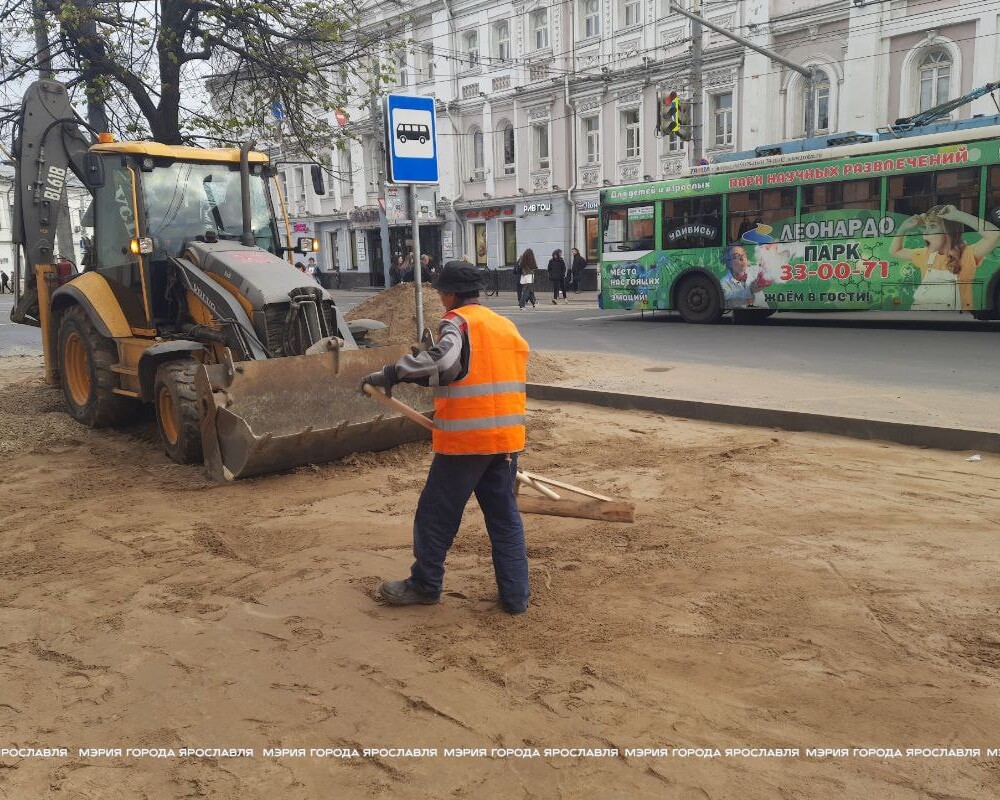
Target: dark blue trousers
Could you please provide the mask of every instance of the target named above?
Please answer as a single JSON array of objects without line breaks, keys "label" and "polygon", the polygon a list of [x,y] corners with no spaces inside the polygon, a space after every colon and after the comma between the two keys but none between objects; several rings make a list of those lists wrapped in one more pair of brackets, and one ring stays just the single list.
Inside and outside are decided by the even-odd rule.
[{"label": "dark blue trousers", "polygon": [[491,542],[493,563],[501,604],[514,612],[526,609],[530,595],[525,534],[514,494],[518,455],[451,455],[435,454],[416,511],[413,533],[415,561],[411,569],[410,583],[419,591],[436,596],[442,592],[445,559],[458,531],[464,510],[473,492],[482,510]]}]

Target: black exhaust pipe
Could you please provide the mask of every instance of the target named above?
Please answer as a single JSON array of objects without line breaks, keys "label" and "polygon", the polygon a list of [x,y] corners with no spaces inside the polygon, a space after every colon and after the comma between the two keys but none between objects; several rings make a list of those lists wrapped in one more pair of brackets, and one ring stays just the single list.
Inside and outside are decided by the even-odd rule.
[{"label": "black exhaust pipe", "polygon": [[249,152],[254,145],[253,141],[241,144],[240,153],[241,196],[242,208],[242,225],[241,242],[244,246],[253,247],[256,243],[252,228],[250,192]]}]

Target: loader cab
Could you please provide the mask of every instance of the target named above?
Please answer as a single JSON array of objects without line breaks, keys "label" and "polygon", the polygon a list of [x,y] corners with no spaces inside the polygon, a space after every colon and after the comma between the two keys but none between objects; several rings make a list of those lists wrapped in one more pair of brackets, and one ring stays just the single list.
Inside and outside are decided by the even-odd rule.
[{"label": "loader cab", "polygon": [[[169,296],[170,258],[182,256],[189,241],[239,239],[243,227],[238,150],[206,150],[176,147],[148,142],[97,144],[91,151],[101,162],[102,181],[94,190],[93,213],[94,237],[88,264],[106,277],[132,327],[152,330],[177,316]],[[281,243],[270,198],[266,168],[262,155],[251,164],[250,187],[252,230],[257,246],[279,256]]]}]

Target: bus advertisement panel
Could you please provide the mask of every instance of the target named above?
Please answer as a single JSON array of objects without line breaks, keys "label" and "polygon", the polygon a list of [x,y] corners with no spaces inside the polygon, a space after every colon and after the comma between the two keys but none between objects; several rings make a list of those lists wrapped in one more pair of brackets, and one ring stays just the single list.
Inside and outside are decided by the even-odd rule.
[{"label": "bus advertisement panel", "polygon": [[1000,264],[1000,143],[995,139],[732,172],[711,174],[605,190],[602,194],[601,307],[636,310],[677,309],[688,321],[712,321],[725,309],[790,310],[961,310],[988,313],[997,309]]}]

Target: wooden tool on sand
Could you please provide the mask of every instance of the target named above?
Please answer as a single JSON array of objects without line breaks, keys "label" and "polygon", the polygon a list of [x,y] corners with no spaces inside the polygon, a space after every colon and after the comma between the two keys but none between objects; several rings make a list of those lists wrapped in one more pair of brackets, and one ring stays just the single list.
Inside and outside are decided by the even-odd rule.
[{"label": "wooden tool on sand", "polygon": [[[523,470],[518,470],[515,491],[521,513],[529,513],[630,523],[634,522],[635,510],[634,503],[615,499],[563,482]],[[365,393],[385,406],[402,414],[428,430],[434,431],[434,422],[404,403],[387,395],[376,387],[366,384],[364,388]],[[542,497],[520,494],[520,486],[526,486],[540,493]],[[553,487],[563,490],[563,494],[557,493]]]}]

